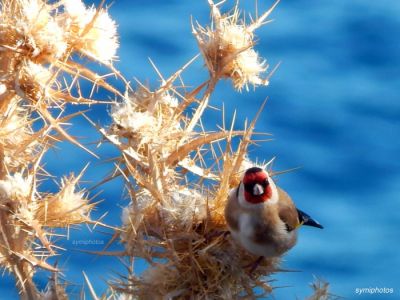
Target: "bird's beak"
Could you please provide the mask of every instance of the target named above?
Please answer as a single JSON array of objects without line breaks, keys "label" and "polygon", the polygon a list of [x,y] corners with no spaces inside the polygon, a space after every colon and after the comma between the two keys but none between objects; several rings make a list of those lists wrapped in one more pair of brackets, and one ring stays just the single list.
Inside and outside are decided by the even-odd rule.
[{"label": "bird's beak", "polygon": [[298,209],[297,209],[299,217],[299,219],[302,225],[305,225],[315,227],[322,229],[323,229],[323,226],[318,222],[311,218],[309,215]]},{"label": "bird's beak", "polygon": [[263,194],[264,194],[264,188],[259,184],[255,184],[253,188],[253,195],[255,196],[259,196]]}]

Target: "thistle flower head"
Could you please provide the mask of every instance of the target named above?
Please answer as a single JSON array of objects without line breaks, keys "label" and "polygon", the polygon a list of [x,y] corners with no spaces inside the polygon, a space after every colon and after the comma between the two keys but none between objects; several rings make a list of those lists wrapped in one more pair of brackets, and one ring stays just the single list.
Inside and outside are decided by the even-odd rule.
[{"label": "thistle flower head", "polygon": [[[22,228],[25,228],[31,232],[31,226],[35,221],[35,212],[36,206],[34,197],[31,197],[32,185],[32,176],[25,176],[21,173],[16,173],[12,175],[6,175],[5,179],[0,180],[0,208],[4,209],[5,214],[2,215],[3,218],[6,217],[9,223],[12,224],[13,238],[18,239]],[[15,246],[23,248],[21,244]],[[25,236],[25,232],[20,235]]]},{"label": "thistle flower head", "polygon": [[153,197],[145,190],[139,192],[129,206],[124,208],[122,213],[123,231],[121,235],[121,239],[125,244],[126,251],[131,255],[135,253],[142,252],[140,253],[146,252],[146,246],[141,241],[144,237],[144,229],[146,225],[144,222],[144,218],[153,212],[152,208],[155,202]]},{"label": "thistle flower head", "polygon": [[81,0],[64,0],[65,15],[64,18],[65,25],[69,30],[69,35],[73,40],[72,44],[74,48],[91,57],[99,61],[106,63],[110,62],[115,58],[118,44],[116,25],[115,21],[113,21],[106,10],[102,9],[98,11],[94,7],[86,8],[86,7]]},{"label": "thistle flower head", "polygon": [[240,14],[236,6],[232,14],[221,14],[218,6],[214,4],[212,0],[208,0],[212,11],[213,26],[204,28],[199,25],[193,31],[208,68],[211,74],[214,78],[230,78],[235,88],[240,91],[244,86],[248,90],[249,83],[254,86],[263,85],[268,85],[268,78],[262,78],[261,75],[267,70],[268,66],[265,60],[259,57],[258,53],[254,49],[255,41],[254,30],[263,24],[264,20],[272,10],[271,9],[253,23],[246,25],[245,22],[240,20]]},{"label": "thistle flower head", "polygon": [[[175,110],[179,103],[178,99],[171,94],[171,92],[162,87],[154,92],[153,92],[142,86],[140,86],[137,90],[125,97],[125,104],[130,106],[131,109],[141,112],[148,112],[153,114],[158,112],[162,112],[166,114],[171,113]],[[121,104],[117,104],[117,107],[122,105]]]},{"label": "thistle flower head", "polygon": [[152,198],[150,192],[143,190],[136,194],[135,200],[131,202],[130,206],[124,208],[122,215],[122,221],[124,225],[129,227],[133,226],[135,230],[137,230],[147,209],[151,208],[154,203],[154,198]]},{"label": "thistle flower head", "polygon": [[37,217],[43,225],[44,224],[50,227],[63,227],[75,224],[78,224],[86,222],[90,220],[89,214],[93,206],[85,196],[85,191],[76,191],[76,186],[80,176],[76,177],[72,175],[68,178],[62,179],[60,191],[56,194],[50,195],[41,201],[38,210]]},{"label": "thistle flower head", "polygon": [[31,230],[36,222],[36,214],[35,214],[37,206],[36,203],[32,202],[28,203],[23,202],[16,205],[15,210],[12,214],[12,219],[15,220],[14,226],[17,234],[19,233],[21,228],[24,227],[28,228]]},{"label": "thistle flower head", "polygon": [[36,102],[40,100],[44,100],[49,99],[51,95],[50,90],[51,83],[53,76],[52,72],[48,68],[43,66],[44,65],[34,63],[30,61],[25,61],[22,66],[18,75],[19,75],[15,83],[15,89],[22,98],[32,100],[30,101]]},{"label": "thistle flower head", "polygon": [[163,155],[169,153],[174,149],[176,142],[184,135],[184,131],[182,127],[179,119],[173,116],[174,111],[178,104],[178,100],[166,91],[161,91],[151,92],[144,88],[140,89],[127,98],[121,103],[115,104],[111,112],[111,116],[114,122],[113,132],[121,137],[128,138],[128,142],[130,146],[135,148],[138,153],[143,153],[146,149],[145,145],[152,144],[152,146],[159,150],[158,152]]},{"label": "thistle flower head", "polygon": [[179,228],[179,231],[184,230],[188,230],[195,224],[197,224],[205,220],[207,216],[207,208],[206,195],[204,195],[195,189],[190,189],[187,187],[176,187],[176,189],[171,192],[169,199],[160,206],[160,211],[164,221],[169,228]]},{"label": "thistle flower head", "polygon": [[[7,35],[1,38],[2,42],[12,47],[20,48],[28,52],[31,59],[38,62],[45,62],[61,58],[67,48],[67,43],[64,35],[64,31],[59,25],[54,17],[50,13],[50,6],[41,0],[17,0],[10,4],[3,5],[1,13],[5,20],[9,20],[3,29]],[[13,22],[15,26],[10,26]],[[12,14],[7,16],[4,14]]]},{"label": "thistle flower head", "polygon": [[129,101],[124,103],[120,103],[113,106],[111,115],[115,124],[117,124],[119,131],[122,136],[126,136],[134,134],[138,134],[143,128],[144,130],[147,128],[152,127],[156,120],[148,111],[142,112],[135,111],[135,109]]},{"label": "thistle flower head", "polygon": [[170,186],[169,191],[165,191],[164,200],[161,204],[149,192],[144,189],[140,191],[132,201],[129,207],[125,208],[123,212],[122,218],[124,226],[124,233],[122,233],[122,239],[125,243],[128,253],[142,253],[150,248],[143,240],[149,238],[148,232],[156,233],[160,228],[164,228],[166,234],[173,236],[175,233],[178,237],[182,232],[189,232],[195,224],[199,224],[205,220],[207,216],[207,207],[205,199],[205,195],[194,189],[190,189],[186,187]]},{"label": "thistle flower head", "polygon": [[4,179],[0,181],[0,203],[4,204],[8,202],[29,202],[27,200],[31,193],[32,183],[32,176],[25,176],[21,173],[15,173],[12,175],[6,175]]}]

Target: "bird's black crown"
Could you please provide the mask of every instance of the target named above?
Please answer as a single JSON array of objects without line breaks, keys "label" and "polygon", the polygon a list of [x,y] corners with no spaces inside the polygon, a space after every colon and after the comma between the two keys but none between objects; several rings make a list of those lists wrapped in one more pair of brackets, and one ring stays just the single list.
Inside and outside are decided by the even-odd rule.
[{"label": "bird's black crown", "polygon": [[252,167],[248,169],[247,169],[245,173],[246,174],[252,174],[264,171],[260,168],[258,167]]}]

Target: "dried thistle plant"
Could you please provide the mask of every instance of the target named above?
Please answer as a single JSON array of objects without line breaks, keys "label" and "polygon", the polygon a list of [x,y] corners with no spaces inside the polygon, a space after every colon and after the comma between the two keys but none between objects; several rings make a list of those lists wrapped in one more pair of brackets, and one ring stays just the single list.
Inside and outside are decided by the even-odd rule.
[{"label": "dried thistle plant", "polygon": [[[223,234],[227,229],[223,211],[230,190],[237,185],[244,170],[253,165],[247,156],[247,147],[253,143],[254,127],[262,107],[252,122],[238,132],[224,126],[212,132],[203,130],[201,118],[220,79],[231,79],[236,90],[268,84],[272,71],[265,75],[269,65],[256,53],[254,31],[263,25],[278,1],[266,12],[248,24],[242,18],[237,4],[230,14],[220,13],[220,5],[208,0],[211,9],[212,25],[204,27],[198,24],[193,25],[193,31],[209,73],[209,79],[191,90],[184,86],[182,76],[192,60],[166,80],[162,76],[159,88],[153,90],[139,83],[133,91],[112,64],[118,45],[115,23],[103,7],[86,7],[81,0],[44,1],[40,0],[2,0],[0,6],[0,142],[0,267],[14,274],[22,299],[67,299],[66,284],[59,280],[59,268],[47,263],[47,258],[56,254],[57,246],[52,239],[53,229],[85,223],[100,224],[91,220],[90,213],[95,205],[86,191],[77,186],[84,172],[61,179],[58,193],[42,193],[37,183],[48,175],[41,166],[42,155],[59,140],[64,139],[95,155],[77,140],[68,134],[63,125],[78,113],[64,116],[63,112],[68,104],[98,104],[92,93],[84,97],[79,88],[79,81],[86,80],[92,84],[92,92],[101,87],[121,100],[113,102],[110,114],[113,124],[108,127],[95,125],[106,140],[117,147],[122,155],[115,160],[116,170],[99,185],[118,176],[124,177],[131,202],[122,212],[122,225],[113,238],[119,237],[124,246],[124,251],[116,253],[96,252],[96,254],[112,254],[126,256],[131,263],[139,256],[147,261],[149,268],[140,276],[134,273],[131,265],[127,265],[127,274],[110,283],[110,290],[101,299],[222,299],[253,298],[271,293],[268,275],[279,270],[279,258],[265,260],[252,275],[243,267],[256,259]],[[122,94],[107,82],[104,77],[76,62],[75,57],[101,63],[127,85],[127,92]],[[38,268],[51,271],[51,279],[45,291],[39,291],[34,284],[33,276]],[[98,299],[88,278],[84,272],[85,279],[93,299]],[[327,289],[323,285],[317,292],[323,296]],[[255,295],[255,287],[261,288],[261,294]],[[42,124],[40,128],[33,126],[39,120]],[[239,140],[237,147],[233,147],[234,139]]]},{"label": "dried thistle plant", "polygon": [[[215,26],[204,28],[199,25],[194,31],[211,77],[207,81],[190,90],[185,87],[178,89],[177,79],[182,80],[182,75],[191,61],[166,80],[161,76],[161,86],[154,91],[139,83],[137,89],[127,94],[121,103],[116,103],[111,111],[113,123],[109,128],[98,128],[105,138],[120,149],[122,155],[116,160],[117,170],[104,182],[121,175],[125,178],[131,203],[123,212],[123,232],[119,234],[126,251],[113,254],[144,258],[150,265],[139,277],[128,267],[128,275],[111,283],[111,290],[142,299],[210,299],[232,299],[240,297],[256,297],[254,288],[259,286],[265,295],[273,291],[265,276],[278,270],[279,258],[266,260],[252,275],[243,266],[255,261],[255,257],[245,251],[224,235],[227,229],[223,211],[230,190],[237,185],[243,172],[251,163],[247,157],[247,148],[251,144],[255,123],[262,108],[252,122],[241,131],[235,131],[224,126],[214,133],[203,130],[200,119],[219,79],[230,78],[238,90],[249,85],[266,85],[268,80],[260,77],[267,67],[254,50],[253,31],[264,23],[272,8],[249,25],[240,20],[237,6],[232,14],[222,15],[214,3],[209,1]],[[234,138],[241,140],[235,151],[232,145]],[[109,255],[113,253],[96,252]]]},{"label": "dried thistle plant", "polygon": [[[126,178],[131,202],[130,206],[124,209],[121,239],[125,246],[125,255],[145,258],[151,266],[139,277],[132,274],[125,279],[112,284],[114,289],[143,299],[180,298],[188,298],[193,297],[223,299],[235,298],[243,294],[254,297],[254,286],[262,287],[266,293],[271,293],[271,288],[262,277],[277,270],[279,259],[266,260],[254,274],[250,275],[243,266],[254,261],[254,257],[243,250],[223,234],[226,230],[226,226],[223,211],[230,189],[239,183],[241,173],[249,163],[246,157],[246,150],[251,141],[255,120],[242,133],[224,129],[220,132],[187,131],[187,123],[182,120],[181,134],[169,134],[168,141],[156,140],[152,137],[154,130],[158,130],[157,124],[163,124],[162,120],[158,122],[148,122],[149,130],[142,129],[140,133],[130,136],[116,124],[110,128],[110,134],[105,136],[111,141],[117,139],[122,154],[117,171]],[[207,149],[213,153],[214,160],[208,168],[201,152]],[[231,140],[234,135],[241,135],[242,139],[236,151],[231,151]],[[214,145],[223,138],[227,142],[226,149],[220,153]],[[187,171],[200,178],[198,183],[189,183],[186,177]],[[177,113],[164,113],[158,110],[157,117],[166,120]],[[203,180],[213,180],[214,184],[203,184]],[[182,146],[178,146],[181,139],[185,142]],[[168,125],[164,124],[163,130],[168,130]],[[113,116],[121,117],[113,111]],[[121,129],[124,134],[118,135]]]}]

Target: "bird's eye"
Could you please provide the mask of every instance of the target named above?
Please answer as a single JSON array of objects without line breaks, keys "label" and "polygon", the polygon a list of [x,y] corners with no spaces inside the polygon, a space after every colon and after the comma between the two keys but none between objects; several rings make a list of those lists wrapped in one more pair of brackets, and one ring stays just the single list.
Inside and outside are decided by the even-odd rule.
[{"label": "bird's eye", "polygon": [[248,183],[244,184],[244,187],[245,191],[252,194],[253,192],[254,184],[252,183]]}]

